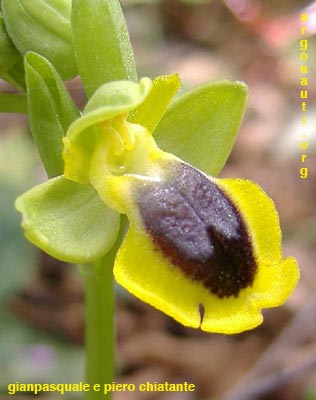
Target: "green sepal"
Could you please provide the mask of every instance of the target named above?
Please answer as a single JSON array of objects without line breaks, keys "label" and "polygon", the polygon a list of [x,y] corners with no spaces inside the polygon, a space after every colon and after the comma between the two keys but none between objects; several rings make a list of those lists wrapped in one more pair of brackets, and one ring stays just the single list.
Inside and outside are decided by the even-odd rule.
[{"label": "green sepal", "polygon": [[103,83],[120,80],[137,80],[137,76],[134,57],[124,17],[118,0],[72,0],[72,15],[71,20],[73,32],[75,53],[76,55],[79,72],[88,97],[90,97]]},{"label": "green sepal", "polygon": [[119,229],[119,214],[106,207],[91,185],[83,185],[67,180],[62,176],[48,180],[44,183],[33,188],[19,197],[16,201],[16,207],[23,215],[22,225],[25,231],[26,238],[52,256],[66,262],[83,263],[95,261],[108,252],[115,242]]},{"label": "green sepal", "polygon": [[79,112],[65,87],[61,78],[51,63],[43,57],[35,53],[29,52],[25,57],[25,66],[29,120],[32,134],[48,176],[51,177],[63,174],[62,143],[62,139],[70,124],[79,116]]},{"label": "green sepal", "polygon": [[181,87],[181,82],[177,74],[172,75],[164,76],[159,76],[153,80],[153,87],[146,99],[135,111],[130,117],[129,120],[134,123],[139,124],[147,128],[152,133],[161,119],[171,101]]},{"label": "green sepal", "polygon": [[221,171],[230,153],[242,120],[248,95],[247,85],[242,82],[232,82],[224,80],[217,82],[209,83],[196,88],[180,96],[171,104],[154,132],[155,138],[160,148],[175,155],[208,174],[215,176]]},{"label": "green sepal", "polygon": [[142,78],[139,83],[128,81],[120,81],[107,83],[103,85],[96,91],[87,104],[81,117],[75,120],[68,129],[67,136],[64,141],[65,176],[69,179],[82,183],[86,183],[90,180],[88,179],[90,158],[100,134],[99,125],[121,115],[128,115],[128,113],[138,107],[146,98],[152,87],[152,81],[148,78]]},{"label": "green sepal", "polygon": [[70,21],[71,7],[71,0],[2,0],[2,7],[5,24],[10,37],[16,47],[23,56],[29,51],[33,51],[42,55],[48,59],[55,67],[64,79],[69,79],[77,76],[77,69],[72,40],[72,34]]}]

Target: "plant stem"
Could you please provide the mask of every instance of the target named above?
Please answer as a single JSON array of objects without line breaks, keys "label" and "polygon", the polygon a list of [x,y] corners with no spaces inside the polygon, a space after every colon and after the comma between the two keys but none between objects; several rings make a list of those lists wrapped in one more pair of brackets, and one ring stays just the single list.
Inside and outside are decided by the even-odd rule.
[{"label": "plant stem", "polygon": [[26,114],[27,112],[27,105],[26,96],[17,94],[0,93],[0,112],[11,113],[19,113]]},{"label": "plant stem", "polygon": [[11,69],[1,76],[2,80],[3,79],[15,87],[16,89],[24,91],[26,90],[25,81],[24,68],[23,59],[21,56],[21,58]]},{"label": "plant stem", "polygon": [[[126,218],[122,216],[121,221],[121,228],[116,243],[110,252],[100,260],[91,265],[85,265],[81,266],[80,271],[84,277],[85,287],[86,319],[86,381],[90,386],[90,391],[86,393],[86,400],[98,400],[102,399],[111,400],[113,394],[103,394],[103,384],[110,383],[114,380],[115,360],[115,336],[114,317],[115,301],[113,275],[113,266],[116,254],[121,244],[124,235],[126,224]],[[93,391],[94,384],[100,384],[100,391]]]},{"label": "plant stem", "polygon": [[[114,377],[114,300],[113,277],[113,258],[108,255],[103,258],[94,264],[85,266],[83,272],[85,283],[86,323],[86,383],[90,384],[90,390],[87,394],[86,399],[91,400],[104,399],[111,400],[111,394],[103,395],[103,384],[112,382]],[[92,389],[95,384],[99,384],[101,388],[99,392]]]}]

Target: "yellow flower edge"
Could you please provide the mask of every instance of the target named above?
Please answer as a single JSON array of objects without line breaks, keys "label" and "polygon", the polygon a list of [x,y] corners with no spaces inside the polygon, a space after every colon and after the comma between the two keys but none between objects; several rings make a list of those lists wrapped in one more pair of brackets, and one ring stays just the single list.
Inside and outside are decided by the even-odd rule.
[{"label": "yellow flower edge", "polygon": [[[241,290],[237,297],[220,298],[213,294],[200,283],[192,280],[186,276],[177,268],[155,246],[143,226],[136,204],[128,204],[128,217],[130,221],[130,227],[127,235],[117,255],[114,268],[114,273],[116,281],[137,297],[164,312],[185,326],[196,328],[200,327],[203,331],[230,334],[234,334],[257,327],[263,319],[260,309],[279,306],[284,303],[294,289],[299,278],[299,271],[295,258],[288,258],[282,261],[281,250],[281,236],[277,213],[272,202],[259,186],[249,181],[240,179],[213,179],[238,208],[246,223],[253,247],[258,269],[252,286]],[[204,310],[202,321],[200,312],[201,304]],[[127,202],[131,201],[132,197],[127,195]]]}]

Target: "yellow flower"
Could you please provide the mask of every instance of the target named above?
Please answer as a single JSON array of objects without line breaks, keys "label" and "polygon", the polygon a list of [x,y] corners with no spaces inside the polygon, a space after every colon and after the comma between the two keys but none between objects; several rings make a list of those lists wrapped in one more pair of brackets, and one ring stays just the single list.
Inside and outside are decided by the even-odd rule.
[{"label": "yellow flower", "polygon": [[[209,176],[189,164],[199,165],[207,171],[210,157],[213,164],[211,169],[216,173],[225,162],[241,119],[246,96],[245,85],[225,81],[201,87],[179,98],[167,111],[162,123],[158,123],[179,86],[178,78],[174,76],[157,78],[153,83],[147,77],[138,83],[127,81],[112,82],[104,85],[95,92],[84,109],[83,115],[71,124],[64,139],[64,175],[50,180],[32,189],[17,200],[16,206],[23,214],[23,226],[29,239],[50,254],[65,261],[87,263],[97,261],[112,248],[116,240],[120,224],[119,214],[126,214],[129,222],[128,232],[115,258],[114,273],[116,281],[136,296],[167,314],[184,325],[212,332],[231,334],[254,328],[262,322],[261,309],[282,305],[293,291],[299,277],[299,270],[294,258],[282,259],[281,237],[278,216],[272,201],[255,183],[240,179],[220,179]],[[162,147],[184,155],[185,161],[159,147],[155,140],[164,142]],[[210,155],[201,143],[210,144],[219,152]],[[201,138],[190,131],[196,127],[204,134]],[[207,124],[212,120],[212,131]],[[210,104],[214,110],[210,117]]]},{"label": "yellow flower", "polygon": [[116,281],[137,297],[169,315],[184,325],[212,332],[231,334],[253,328],[262,322],[261,308],[280,306],[293,291],[299,276],[297,264],[294,258],[282,259],[281,246],[281,234],[277,213],[271,199],[255,184],[247,180],[237,179],[216,179],[208,176],[173,155],[160,150],[153,137],[145,127],[126,121],[127,114],[120,114],[111,119],[95,124],[93,130],[97,132],[93,150],[83,170],[75,158],[77,152],[72,151],[71,133],[65,141],[65,177],[71,179],[89,181],[107,206],[116,211],[127,215],[129,222],[128,233],[115,259],[114,274]]}]

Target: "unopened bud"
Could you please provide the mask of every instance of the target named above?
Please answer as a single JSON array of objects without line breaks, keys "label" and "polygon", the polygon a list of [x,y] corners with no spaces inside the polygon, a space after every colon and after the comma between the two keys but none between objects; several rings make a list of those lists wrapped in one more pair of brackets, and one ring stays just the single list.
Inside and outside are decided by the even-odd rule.
[{"label": "unopened bud", "polygon": [[17,50],[14,46],[6,31],[3,18],[0,13],[0,75],[4,74],[12,68],[17,62],[21,56]]},{"label": "unopened bud", "polygon": [[55,67],[61,75],[63,79],[70,79],[77,75],[77,71],[72,39],[72,34],[70,21],[71,9],[71,0],[2,0],[2,8],[5,25],[8,33],[14,44],[22,55],[29,51],[36,52],[48,59]]}]

